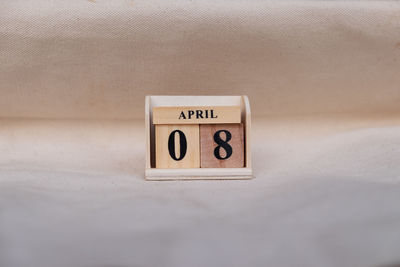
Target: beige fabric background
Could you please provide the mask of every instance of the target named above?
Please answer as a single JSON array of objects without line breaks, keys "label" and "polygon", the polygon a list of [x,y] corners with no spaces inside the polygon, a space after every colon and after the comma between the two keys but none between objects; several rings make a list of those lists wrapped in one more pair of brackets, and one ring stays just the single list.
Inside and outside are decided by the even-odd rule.
[{"label": "beige fabric background", "polygon": [[[81,0],[0,1],[0,267],[92,266],[191,266],[385,266],[400,262],[400,59],[400,3],[396,1],[188,1],[135,0],[131,1]],[[145,94],[248,94],[251,102],[253,118],[252,142],[255,179],[247,181],[144,182],[144,98]]]},{"label": "beige fabric background", "polygon": [[326,1],[301,2],[259,1],[149,1],[137,0],[107,1],[103,0],[83,1],[16,0],[0,2],[0,78],[1,82],[0,117],[143,118],[143,99],[146,94],[248,94],[252,101],[254,115],[311,113],[376,112],[399,111],[400,85],[400,2]]}]

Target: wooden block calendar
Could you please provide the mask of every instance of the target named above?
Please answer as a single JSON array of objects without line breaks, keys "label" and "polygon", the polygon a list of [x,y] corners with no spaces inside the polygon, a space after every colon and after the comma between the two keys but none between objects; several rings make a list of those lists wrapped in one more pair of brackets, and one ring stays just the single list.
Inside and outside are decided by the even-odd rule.
[{"label": "wooden block calendar", "polygon": [[145,177],[149,180],[214,179],[247,179],[252,178],[250,143],[250,120],[251,116],[249,102],[247,96],[147,96],[145,105],[146,151],[146,164]]}]

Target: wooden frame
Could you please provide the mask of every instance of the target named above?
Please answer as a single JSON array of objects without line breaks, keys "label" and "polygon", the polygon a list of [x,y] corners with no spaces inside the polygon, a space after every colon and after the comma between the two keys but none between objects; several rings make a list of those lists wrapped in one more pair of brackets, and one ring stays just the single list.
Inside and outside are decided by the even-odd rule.
[{"label": "wooden frame", "polygon": [[[174,180],[217,179],[249,179],[253,177],[253,173],[251,163],[251,145],[250,141],[251,119],[251,114],[249,101],[247,96],[146,96],[145,101],[145,123],[146,145],[146,155],[145,178],[148,180]],[[245,153],[245,168],[204,168],[182,169],[155,169],[155,128],[152,119],[152,113],[153,107],[170,106],[232,106],[237,105],[241,107],[241,118],[244,125]]]}]

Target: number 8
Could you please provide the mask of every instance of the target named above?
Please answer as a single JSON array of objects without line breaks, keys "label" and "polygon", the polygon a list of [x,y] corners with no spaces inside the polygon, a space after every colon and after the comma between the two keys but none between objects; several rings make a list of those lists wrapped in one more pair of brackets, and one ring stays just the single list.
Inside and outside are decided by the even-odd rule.
[{"label": "number 8", "polygon": [[[218,130],[214,135],[214,140],[218,145],[214,150],[214,155],[217,159],[222,160],[228,159],[232,154],[232,147],[227,143],[231,140],[232,136],[230,132],[226,130]],[[221,146],[226,151],[226,155],[225,157],[221,157],[220,153],[221,151]],[[226,140],[222,140],[220,135],[222,131],[223,132],[224,132],[226,136]]]}]

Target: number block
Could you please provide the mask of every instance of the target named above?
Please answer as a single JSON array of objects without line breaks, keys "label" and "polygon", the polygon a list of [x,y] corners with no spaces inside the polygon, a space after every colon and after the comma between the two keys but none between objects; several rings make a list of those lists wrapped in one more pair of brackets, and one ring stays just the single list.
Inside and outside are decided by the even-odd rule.
[{"label": "number block", "polygon": [[244,167],[244,141],[243,124],[200,124],[200,134],[201,168],[240,168]]},{"label": "number block", "polygon": [[200,152],[199,125],[163,125],[155,125],[156,151],[156,168],[200,168]]}]

